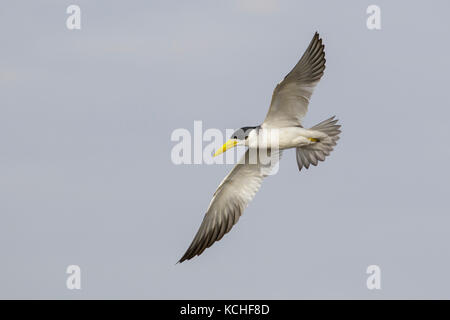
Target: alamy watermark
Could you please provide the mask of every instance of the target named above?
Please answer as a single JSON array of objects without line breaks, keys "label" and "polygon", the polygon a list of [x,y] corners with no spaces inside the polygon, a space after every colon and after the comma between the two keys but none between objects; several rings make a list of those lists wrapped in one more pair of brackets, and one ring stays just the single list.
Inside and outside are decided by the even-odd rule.
[{"label": "alamy watermark", "polygon": [[66,20],[66,25],[67,29],[72,30],[80,30],[81,28],[81,8],[77,5],[71,5],[67,7],[66,12],[69,15]]},{"label": "alamy watermark", "polygon": [[[273,175],[277,171],[279,160],[279,129],[261,129],[260,127],[248,128],[242,128],[236,131],[233,129],[226,129],[224,134],[222,130],[215,128],[209,128],[204,130],[202,121],[194,121],[192,131],[185,128],[179,128],[172,131],[170,140],[175,143],[171,150],[171,160],[174,165],[207,164],[234,164],[238,163],[255,164],[271,167]],[[240,158],[240,151],[244,151],[239,146],[248,148],[246,155]]]},{"label": "alamy watermark", "polygon": [[366,270],[366,273],[369,274],[369,275],[366,281],[366,285],[369,290],[380,290],[381,288],[381,268],[377,265],[369,265]]},{"label": "alamy watermark", "polygon": [[377,5],[371,5],[367,7],[366,12],[369,16],[368,16],[366,21],[366,25],[369,30],[381,30],[381,10],[379,6]]},{"label": "alamy watermark", "polygon": [[81,268],[77,265],[69,265],[66,269],[66,273],[69,274],[66,281],[66,285],[67,289],[72,290],[77,289],[75,290],[80,290],[81,288]]}]

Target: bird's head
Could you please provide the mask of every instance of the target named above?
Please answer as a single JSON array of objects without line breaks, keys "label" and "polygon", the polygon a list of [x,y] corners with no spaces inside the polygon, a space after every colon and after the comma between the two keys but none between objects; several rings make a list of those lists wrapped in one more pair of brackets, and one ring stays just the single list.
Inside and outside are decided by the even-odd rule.
[{"label": "bird's head", "polygon": [[259,126],[254,126],[256,127],[243,127],[237,130],[233,133],[228,141],[220,148],[215,152],[214,157],[219,155],[232,148],[238,145],[248,145],[248,139],[251,134],[256,133],[257,128],[259,128]]}]

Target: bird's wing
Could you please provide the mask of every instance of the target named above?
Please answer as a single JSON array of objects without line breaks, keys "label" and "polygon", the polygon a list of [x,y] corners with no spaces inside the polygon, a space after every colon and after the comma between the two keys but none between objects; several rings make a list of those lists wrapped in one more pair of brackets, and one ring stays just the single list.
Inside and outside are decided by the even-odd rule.
[{"label": "bird's wing", "polygon": [[322,77],[325,67],[325,57],[324,46],[318,33],[316,32],[308,47],[302,57],[292,70],[274,90],[270,107],[267,115],[262,126],[265,127],[275,127],[298,126],[300,122],[307,112],[309,101],[316,85]]},{"label": "bird's wing", "polygon": [[263,178],[270,174],[279,161],[281,154],[280,150],[274,151],[268,150],[267,157],[262,162],[259,155],[253,156],[254,153],[247,150],[245,154],[224,179],[215,192],[198,231],[189,247],[183,256],[179,261],[180,263],[201,254],[204,250],[212,245],[215,241],[219,241],[224,235],[230,231],[234,224],[236,224],[245,208],[255,195],[261,185]]}]

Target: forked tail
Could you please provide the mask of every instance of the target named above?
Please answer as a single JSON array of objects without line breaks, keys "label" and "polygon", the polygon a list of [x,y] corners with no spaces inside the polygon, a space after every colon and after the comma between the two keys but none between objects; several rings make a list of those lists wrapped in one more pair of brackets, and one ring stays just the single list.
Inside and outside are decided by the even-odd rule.
[{"label": "forked tail", "polygon": [[341,126],[337,124],[338,120],[333,117],[321,122],[309,129],[319,131],[326,134],[328,137],[320,139],[317,143],[302,147],[298,147],[296,150],[296,157],[299,170],[301,170],[304,166],[307,170],[311,164],[315,166],[317,165],[319,161],[324,161],[326,157],[330,154],[336,144],[337,141],[341,132],[340,128]]}]

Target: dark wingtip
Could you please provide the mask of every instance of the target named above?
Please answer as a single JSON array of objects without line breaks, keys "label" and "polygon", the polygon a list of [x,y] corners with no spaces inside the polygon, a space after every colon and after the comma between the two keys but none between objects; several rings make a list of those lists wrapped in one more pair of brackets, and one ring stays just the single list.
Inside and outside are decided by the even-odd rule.
[{"label": "dark wingtip", "polygon": [[187,260],[189,260],[193,257],[189,257],[186,252],[179,260],[176,264],[180,264]]}]

